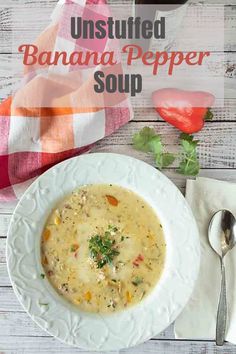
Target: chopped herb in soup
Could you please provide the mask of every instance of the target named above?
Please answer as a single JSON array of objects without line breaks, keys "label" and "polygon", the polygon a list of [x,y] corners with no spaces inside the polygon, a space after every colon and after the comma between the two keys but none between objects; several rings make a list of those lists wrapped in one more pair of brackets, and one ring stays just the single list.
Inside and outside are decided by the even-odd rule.
[{"label": "chopped herb in soup", "polygon": [[[162,226],[154,211],[145,201],[132,191],[115,185],[101,185],[97,184],[83,187],[75,191],[63,200],[51,214],[48,219],[42,234],[42,262],[46,275],[56,290],[68,300],[75,304],[82,310],[91,312],[108,313],[124,309],[141,301],[154,288],[160,277],[164,266],[165,256],[165,243]],[[43,280],[44,274],[40,274]]]}]

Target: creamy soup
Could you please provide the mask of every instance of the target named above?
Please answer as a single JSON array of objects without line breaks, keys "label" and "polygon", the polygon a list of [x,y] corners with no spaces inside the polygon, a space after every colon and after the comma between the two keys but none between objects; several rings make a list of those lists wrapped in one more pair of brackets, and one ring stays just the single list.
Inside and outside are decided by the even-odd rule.
[{"label": "creamy soup", "polygon": [[46,275],[56,290],[67,299],[82,310],[91,312],[108,313],[124,309],[141,301],[155,286],[163,270],[165,258],[165,242],[161,223],[154,211],[143,199],[133,192],[115,185],[88,185],[77,190],[63,200],[50,215],[43,231],[41,248],[42,256],[42,262]]}]

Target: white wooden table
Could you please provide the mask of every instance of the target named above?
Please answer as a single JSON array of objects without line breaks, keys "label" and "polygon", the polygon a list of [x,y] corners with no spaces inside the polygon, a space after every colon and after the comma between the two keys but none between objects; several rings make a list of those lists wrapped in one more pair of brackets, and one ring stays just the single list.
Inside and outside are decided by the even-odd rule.
[{"label": "white wooden table", "polygon": [[[236,0],[208,0],[204,3],[225,4],[225,53],[220,52],[215,48],[215,55],[221,56],[225,74],[225,108],[214,109],[214,120],[206,124],[205,129],[198,134],[200,142],[199,155],[202,168],[201,175],[236,182]],[[21,307],[13,292],[7,272],[5,252],[7,229],[15,204],[0,204],[0,353],[26,353],[30,354],[47,353],[86,353],[75,348],[71,348],[50,337],[31,320]],[[35,6],[42,5],[51,12],[51,7],[57,0],[1,0],[0,7],[0,100],[8,96],[15,80],[11,75],[11,70],[9,58],[17,56],[11,41],[13,35],[20,36],[24,39],[24,33],[17,32],[27,15],[27,6]],[[178,132],[163,122],[152,109],[137,109],[133,121],[113,135],[96,144],[94,151],[103,151],[127,154],[141,159],[153,164],[153,160],[146,155],[134,151],[131,146],[131,136],[145,125],[153,126],[163,134],[169,150],[176,151]],[[122,352],[133,353],[168,354],[173,353],[190,354],[236,353],[236,347],[229,344],[217,349],[213,341],[195,341],[175,340],[172,325],[167,330],[143,345]],[[26,29],[30,30],[33,38],[37,35],[39,24],[42,29],[48,22],[37,13],[38,18],[36,23],[27,21]],[[166,175],[184,192],[185,184],[185,178],[176,174],[174,168],[166,171]],[[24,11],[19,11],[19,15],[13,24],[12,8],[20,4],[24,4]],[[191,0],[191,6],[201,3],[205,7],[203,0]],[[126,4],[126,0],[118,0],[122,2]],[[217,72],[217,68],[211,68]]]}]

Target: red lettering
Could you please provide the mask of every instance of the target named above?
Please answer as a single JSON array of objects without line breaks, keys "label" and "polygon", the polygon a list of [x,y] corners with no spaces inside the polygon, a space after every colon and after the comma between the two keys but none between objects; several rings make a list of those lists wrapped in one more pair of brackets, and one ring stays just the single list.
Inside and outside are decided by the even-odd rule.
[{"label": "red lettering", "polygon": [[153,67],[153,75],[156,75],[158,71],[159,65],[165,65],[167,63],[168,59],[168,53],[166,52],[156,52],[156,57]]},{"label": "red lettering", "polygon": [[[38,47],[34,45],[24,44],[18,47],[19,52],[24,54],[23,60],[24,66],[32,66],[36,64],[43,66],[58,65],[60,60],[62,65],[82,65],[87,66],[91,65],[96,66],[101,65],[105,66],[107,65],[111,66],[117,64],[116,56],[114,51],[107,51],[100,54],[96,51],[92,52],[87,51],[87,52],[78,51],[72,52],[70,54],[65,51],[60,52],[56,51],[55,52],[49,51],[43,51],[39,53]],[[169,53],[165,51],[161,52],[154,52],[150,51],[144,52],[143,51],[141,46],[129,44],[122,48],[122,53],[127,54],[127,64],[128,66],[132,65],[135,61],[140,60],[141,64],[152,66],[153,75],[157,75],[160,66],[163,66],[168,63],[168,75],[172,75],[175,67],[181,65],[184,61],[188,65],[194,66],[195,65],[202,65],[204,58],[210,56],[211,52],[199,52],[195,51],[189,52],[184,55],[184,53],[179,51]]]},{"label": "red lettering", "polygon": [[153,58],[154,54],[153,52],[149,51],[148,51],[144,53],[143,56],[142,60],[144,65],[151,65],[154,64],[147,61],[152,58]]},{"label": "red lettering", "polygon": [[81,52],[73,52],[70,57],[70,64],[74,66],[75,65],[79,65],[81,60]]},{"label": "red lettering", "polygon": [[[127,65],[131,65],[134,59],[135,60],[140,59],[142,55],[142,48],[140,46],[136,45],[127,45],[123,47],[122,50],[123,53],[128,53],[127,64]],[[135,48],[136,50],[136,55],[135,52]]]},{"label": "red lettering", "polygon": [[210,56],[210,52],[200,52],[199,55],[198,65],[202,65],[202,64],[204,57],[206,57]]},{"label": "red lettering", "polygon": [[172,75],[174,66],[178,66],[178,65],[182,64],[183,60],[184,60],[184,56],[183,52],[172,52],[170,58],[170,63],[168,73],[168,75]]},{"label": "red lettering", "polygon": [[101,64],[104,65],[111,65],[109,66],[117,64],[117,62],[118,61],[114,60],[114,52],[103,52],[101,58]]},{"label": "red lettering", "polygon": [[[37,46],[33,45],[23,44],[18,49],[19,52],[24,53],[23,64],[27,66],[36,64],[37,62],[37,58],[36,54],[38,53],[38,49]],[[31,61],[28,60],[31,59]]]},{"label": "red lettering", "polygon": [[197,58],[198,58],[198,54],[198,52],[190,52],[186,54],[185,59],[187,65],[196,65],[198,63],[198,59],[197,60],[197,62],[192,62],[193,59]]},{"label": "red lettering", "polygon": [[62,64],[65,65],[65,66],[70,64],[70,62],[67,62],[67,53],[64,51],[60,52],[56,51],[55,54],[54,58],[51,62],[50,59],[52,55],[52,52],[48,52],[50,53],[50,56],[47,62],[46,63],[46,64],[51,65],[58,65],[58,63],[61,56],[62,58]]}]

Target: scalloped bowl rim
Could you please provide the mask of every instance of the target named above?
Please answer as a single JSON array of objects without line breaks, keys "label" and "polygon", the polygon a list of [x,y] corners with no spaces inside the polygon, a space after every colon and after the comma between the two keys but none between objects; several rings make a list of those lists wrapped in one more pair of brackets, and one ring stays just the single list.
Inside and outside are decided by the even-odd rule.
[{"label": "scalloped bowl rim", "polygon": [[[198,274],[200,262],[200,248],[197,225],[186,200],[176,186],[162,173],[146,163],[128,156],[110,153],[91,153],[69,159],[56,165],[37,178],[30,186],[20,200],[12,216],[7,239],[7,265],[10,278],[15,292],[21,304],[26,311],[37,324],[51,335],[68,344],[88,350],[117,350],[127,348],[144,342],[166,329],[178,316],[190,298]],[[67,195],[76,188],[80,186],[95,183],[111,183],[119,185],[134,191],[147,201],[156,212],[163,226],[167,249],[165,266],[161,277],[151,294],[137,305],[123,311],[108,315],[84,313],[58,295],[47,280],[40,277],[43,270],[40,260],[40,242],[43,226],[51,210],[59,200]]]}]

